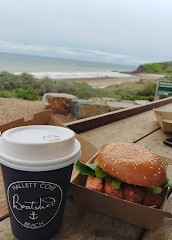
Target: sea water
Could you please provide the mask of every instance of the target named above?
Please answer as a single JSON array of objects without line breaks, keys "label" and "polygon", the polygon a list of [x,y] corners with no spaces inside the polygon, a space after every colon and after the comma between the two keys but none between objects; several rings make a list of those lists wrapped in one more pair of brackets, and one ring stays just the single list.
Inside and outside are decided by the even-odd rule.
[{"label": "sea water", "polygon": [[7,53],[0,53],[0,72],[7,71],[18,75],[24,72],[28,73],[38,78],[48,77],[52,79],[58,79],[83,78],[109,77],[128,77],[131,75],[122,73],[120,72],[128,71],[132,71],[136,69],[136,66],[132,66],[113,64],[93,62],[74,60],[46,57],[17,54]]}]

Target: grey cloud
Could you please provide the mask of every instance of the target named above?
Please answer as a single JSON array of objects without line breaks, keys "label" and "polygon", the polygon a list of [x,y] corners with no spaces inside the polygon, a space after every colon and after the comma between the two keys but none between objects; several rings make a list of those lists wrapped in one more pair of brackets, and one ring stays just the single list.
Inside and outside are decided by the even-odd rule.
[{"label": "grey cloud", "polygon": [[170,0],[114,0],[87,0],[83,1],[79,0],[14,0],[1,0],[0,29],[0,38],[1,42],[0,51],[10,51],[14,50],[26,53],[30,51],[34,54],[44,54],[48,56],[52,55],[58,57],[63,56],[83,60],[96,60],[108,62],[119,63],[140,64],[146,62],[170,60],[172,55],[172,34],[171,30],[172,14],[172,1]]},{"label": "grey cloud", "polygon": [[101,51],[90,49],[78,49],[65,47],[61,47],[44,45],[42,45],[24,44],[1,41],[0,42],[0,49],[17,50],[21,50],[27,52],[32,51],[46,53],[55,52],[60,55],[67,58],[69,55],[74,57],[76,56],[80,56],[89,58],[89,57],[96,60],[98,58],[109,60],[111,63],[114,60],[122,59],[123,60],[128,61],[132,64],[143,63],[148,60],[137,58],[133,56],[122,55],[110,52]]}]

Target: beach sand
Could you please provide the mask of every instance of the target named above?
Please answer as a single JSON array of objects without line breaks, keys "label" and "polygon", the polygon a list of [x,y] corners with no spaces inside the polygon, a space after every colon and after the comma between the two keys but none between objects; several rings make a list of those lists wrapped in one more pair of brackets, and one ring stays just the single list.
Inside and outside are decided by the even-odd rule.
[{"label": "beach sand", "polygon": [[[147,80],[157,80],[157,81],[161,78],[165,76],[163,75],[156,74],[138,73],[132,73],[130,77],[123,77],[105,78],[107,77],[101,78],[91,78],[73,79],[69,79],[65,81],[70,82],[85,82],[92,86],[94,88],[105,88],[113,85],[120,84],[126,82],[136,82],[142,79]],[[127,74],[129,74],[128,72]]]}]

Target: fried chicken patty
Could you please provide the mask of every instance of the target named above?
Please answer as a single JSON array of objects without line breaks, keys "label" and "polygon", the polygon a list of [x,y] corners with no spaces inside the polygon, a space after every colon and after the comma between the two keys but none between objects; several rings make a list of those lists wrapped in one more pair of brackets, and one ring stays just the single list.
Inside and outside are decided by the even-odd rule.
[{"label": "fried chicken patty", "polygon": [[103,183],[102,179],[96,177],[90,176],[88,176],[87,179],[85,187],[92,190],[100,192],[103,192]]},{"label": "fried chicken patty", "polygon": [[118,189],[115,189],[110,181],[109,183],[107,179],[105,180],[104,193],[105,193],[114,197],[116,197],[122,199],[123,197],[123,192],[122,188]]},{"label": "fried chicken patty", "polygon": [[143,205],[150,206],[154,206],[159,207],[161,205],[162,201],[162,195],[160,194],[153,194],[147,191],[145,194],[143,201]]},{"label": "fried chicken patty", "polygon": [[121,189],[115,189],[112,184],[112,182],[109,182],[106,177],[104,185],[103,187],[103,180],[99,178],[91,176],[88,176],[87,179],[85,187],[92,190],[100,192],[104,192],[104,193],[114,197],[126,200],[130,202],[141,204],[148,206],[154,206],[158,207],[161,205],[162,201],[162,194],[153,194],[142,187],[134,185],[126,184],[122,184],[120,188]]},{"label": "fried chicken patty", "polygon": [[144,189],[141,187],[133,185],[126,184],[125,186],[124,184],[123,195],[123,199],[134,203],[142,204],[143,199],[144,195]]}]

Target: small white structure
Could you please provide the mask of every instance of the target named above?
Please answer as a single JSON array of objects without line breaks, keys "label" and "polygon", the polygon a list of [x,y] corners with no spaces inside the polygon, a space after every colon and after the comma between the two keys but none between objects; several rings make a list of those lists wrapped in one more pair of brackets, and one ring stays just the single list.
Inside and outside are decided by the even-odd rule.
[{"label": "small white structure", "polygon": [[45,93],[43,96],[43,101],[46,101],[47,102],[51,99],[55,97],[58,98],[65,98],[73,100],[78,99],[76,96],[70,94],[64,93]]}]

